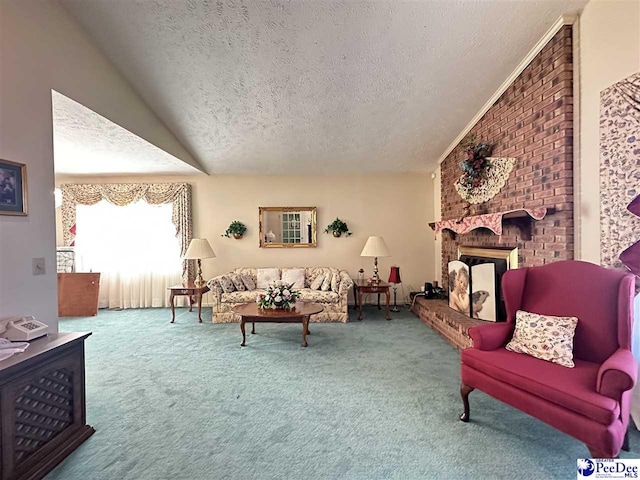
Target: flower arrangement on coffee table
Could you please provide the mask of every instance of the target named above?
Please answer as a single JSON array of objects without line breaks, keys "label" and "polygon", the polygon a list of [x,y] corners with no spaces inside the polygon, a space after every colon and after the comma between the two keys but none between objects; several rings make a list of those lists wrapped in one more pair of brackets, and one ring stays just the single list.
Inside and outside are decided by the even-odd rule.
[{"label": "flower arrangement on coffee table", "polygon": [[293,289],[293,285],[279,281],[277,281],[270,285],[269,285],[265,293],[259,294],[256,300],[259,308],[264,309],[278,309],[291,310],[295,308],[295,303],[299,296],[299,292]]}]

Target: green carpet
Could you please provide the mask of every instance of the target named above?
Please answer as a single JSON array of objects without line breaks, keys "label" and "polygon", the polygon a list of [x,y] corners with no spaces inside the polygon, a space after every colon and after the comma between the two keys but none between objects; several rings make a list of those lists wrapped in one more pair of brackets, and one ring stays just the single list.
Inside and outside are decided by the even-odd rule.
[{"label": "green carpet", "polygon": [[[363,321],[344,324],[312,324],[308,348],[301,348],[301,325],[257,324],[257,335],[248,334],[247,347],[240,348],[241,336],[238,324],[210,324],[210,308],[203,311],[204,324],[198,324],[196,314],[179,308],[175,324],[170,324],[170,310],[160,309],[101,311],[97,317],[61,319],[60,331],[93,331],[86,344],[87,418],[97,432],[46,477],[50,479],[276,479],[576,478],[576,459],[590,456],[585,445],[478,391],[471,393],[471,421],[468,425],[457,420],[462,408],[459,392],[459,353],[404,308],[392,321],[386,321],[375,307],[368,307]],[[622,458],[636,458],[640,435],[634,431],[631,440],[632,453],[622,452]]]}]

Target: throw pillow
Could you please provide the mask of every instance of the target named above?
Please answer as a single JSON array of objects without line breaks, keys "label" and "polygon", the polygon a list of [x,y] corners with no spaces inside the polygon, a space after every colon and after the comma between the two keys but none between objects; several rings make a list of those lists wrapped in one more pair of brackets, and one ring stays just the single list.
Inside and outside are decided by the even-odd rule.
[{"label": "throw pillow", "polygon": [[232,281],[237,291],[244,291],[247,289],[246,288],[239,274],[230,274],[229,277]]},{"label": "throw pillow", "polygon": [[332,276],[331,283],[331,291],[338,293],[339,289],[339,274],[338,272],[334,272]]},{"label": "throw pillow", "polygon": [[324,275],[324,278],[323,282],[321,286],[321,291],[329,291],[331,284],[332,274],[329,272]]},{"label": "throw pillow", "polygon": [[243,282],[247,290],[251,291],[256,289],[256,285],[253,279],[250,275],[241,275],[242,282]]},{"label": "throw pillow", "polygon": [[315,290],[319,290],[321,287],[324,281],[325,275],[321,274],[313,280],[310,285],[310,289]]},{"label": "throw pillow", "polygon": [[235,291],[235,287],[232,280],[227,276],[222,276],[219,281],[224,293],[231,293]]},{"label": "throw pillow", "polygon": [[280,279],[280,273],[278,268],[269,268],[265,269],[257,269],[257,288],[260,289],[266,290],[270,284]]},{"label": "throw pillow", "polygon": [[518,310],[516,314],[516,324],[512,340],[506,345],[506,349],[514,352],[527,354],[539,359],[559,364],[570,368],[574,368],[573,355],[573,339],[578,321],[577,317],[560,317],[537,314]]},{"label": "throw pillow", "polygon": [[294,289],[300,289],[304,288],[305,277],[305,273],[304,269],[299,268],[297,269],[283,269],[281,279],[283,283],[292,284]]}]

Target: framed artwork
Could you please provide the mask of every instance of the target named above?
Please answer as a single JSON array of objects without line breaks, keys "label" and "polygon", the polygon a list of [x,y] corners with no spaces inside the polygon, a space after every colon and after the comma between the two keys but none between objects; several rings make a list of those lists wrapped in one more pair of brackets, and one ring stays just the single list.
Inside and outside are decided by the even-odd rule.
[{"label": "framed artwork", "polygon": [[26,165],[18,163],[0,159],[0,215],[27,215],[27,194]]}]

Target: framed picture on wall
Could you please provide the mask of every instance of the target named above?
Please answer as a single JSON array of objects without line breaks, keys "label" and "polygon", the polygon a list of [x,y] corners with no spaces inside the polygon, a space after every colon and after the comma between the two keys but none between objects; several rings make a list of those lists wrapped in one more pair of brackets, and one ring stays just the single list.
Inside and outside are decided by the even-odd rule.
[{"label": "framed picture on wall", "polygon": [[18,163],[0,159],[0,215],[27,215],[27,192],[26,165]]}]

